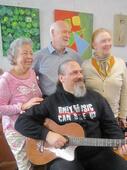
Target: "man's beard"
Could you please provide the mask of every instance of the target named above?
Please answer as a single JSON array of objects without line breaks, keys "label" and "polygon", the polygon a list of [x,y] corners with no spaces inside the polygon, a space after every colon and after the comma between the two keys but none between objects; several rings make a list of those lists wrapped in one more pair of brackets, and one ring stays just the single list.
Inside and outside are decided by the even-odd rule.
[{"label": "man's beard", "polygon": [[86,88],[84,83],[81,79],[81,81],[77,81],[74,86],[74,90],[73,93],[75,97],[83,97],[86,93]]}]

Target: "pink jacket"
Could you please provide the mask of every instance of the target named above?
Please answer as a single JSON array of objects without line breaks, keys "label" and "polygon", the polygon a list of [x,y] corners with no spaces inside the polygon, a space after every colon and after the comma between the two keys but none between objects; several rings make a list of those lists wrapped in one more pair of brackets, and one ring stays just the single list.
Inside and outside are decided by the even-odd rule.
[{"label": "pink jacket", "polygon": [[28,79],[20,79],[14,76],[8,72],[5,72],[0,78],[0,115],[2,115],[2,119],[3,129],[4,131],[9,128],[10,128],[14,129],[14,125],[17,118],[21,111],[21,105],[29,100],[34,97],[41,97],[42,95],[41,91],[38,86],[35,73],[33,70],[30,70],[30,75]]}]

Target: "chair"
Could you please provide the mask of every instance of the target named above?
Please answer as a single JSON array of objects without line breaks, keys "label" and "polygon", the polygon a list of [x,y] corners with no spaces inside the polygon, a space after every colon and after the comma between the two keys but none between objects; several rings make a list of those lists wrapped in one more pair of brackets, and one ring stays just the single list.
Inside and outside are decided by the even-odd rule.
[{"label": "chair", "polygon": [[0,170],[15,170],[17,169],[16,162],[13,155],[7,142],[3,133],[1,121],[1,118],[0,120]]}]

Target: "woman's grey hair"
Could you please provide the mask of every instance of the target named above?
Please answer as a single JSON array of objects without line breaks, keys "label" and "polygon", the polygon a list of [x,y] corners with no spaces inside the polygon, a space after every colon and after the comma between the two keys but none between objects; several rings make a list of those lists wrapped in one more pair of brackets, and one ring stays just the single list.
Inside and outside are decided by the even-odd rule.
[{"label": "woman's grey hair", "polygon": [[11,66],[12,65],[13,65],[17,64],[15,62],[15,60],[17,57],[18,52],[19,48],[21,48],[23,45],[28,44],[32,47],[32,43],[33,44],[31,39],[27,38],[17,38],[17,39],[13,41],[10,45],[9,49],[8,50],[8,57],[10,61]]}]

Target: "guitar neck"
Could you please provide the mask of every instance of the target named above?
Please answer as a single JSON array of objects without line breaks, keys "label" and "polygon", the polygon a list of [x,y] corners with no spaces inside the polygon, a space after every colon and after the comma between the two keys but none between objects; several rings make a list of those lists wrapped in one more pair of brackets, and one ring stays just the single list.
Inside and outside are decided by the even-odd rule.
[{"label": "guitar neck", "polygon": [[92,138],[76,137],[69,137],[69,145],[80,146],[93,146],[108,147],[116,147],[121,146],[127,143],[127,141],[124,139],[112,139],[96,138]]}]

